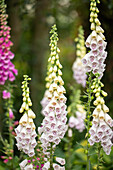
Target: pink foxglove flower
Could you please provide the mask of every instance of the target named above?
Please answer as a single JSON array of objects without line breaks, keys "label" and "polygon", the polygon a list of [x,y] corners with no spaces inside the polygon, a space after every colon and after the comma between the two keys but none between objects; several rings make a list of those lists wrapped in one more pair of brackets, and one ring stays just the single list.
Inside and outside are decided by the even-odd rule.
[{"label": "pink foxglove flower", "polygon": [[98,111],[96,110],[98,116],[97,117],[94,113],[92,124],[92,127],[91,127],[89,132],[91,136],[90,137],[88,141],[89,141],[90,145],[93,145],[95,143],[101,142],[101,147],[102,145],[103,149],[107,155],[109,155],[111,151],[111,148],[113,144],[112,145],[111,139],[113,135],[113,133],[111,127],[113,127],[113,121],[109,115],[105,112],[104,113],[103,109],[100,111]]},{"label": "pink foxglove flower", "polygon": [[[103,84],[100,80],[102,77],[105,70],[105,66],[104,62],[107,56],[107,52],[105,51],[107,43],[106,41],[105,43],[105,38],[103,34],[104,32],[100,25],[102,25],[101,24],[98,18],[98,13],[99,11],[97,7],[96,8],[96,3],[98,3],[101,1],[91,1],[90,8],[91,12],[90,16],[91,28],[92,32],[91,33],[88,37],[86,41],[86,45],[89,49],[90,47],[90,52],[87,53],[82,60],[83,63],[87,72],[92,72],[96,77],[91,82],[92,84],[91,89],[93,89],[93,93],[95,93],[96,101],[95,99],[94,104],[96,107],[93,112],[93,115],[92,126],[89,131],[88,127],[87,129],[88,129],[90,134],[90,138],[88,140],[90,144],[90,145],[94,145],[94,143],[100,143],[103,148],[103,149],[107,155],[109,155],[111,151],[112,142],[111,141],[113,134],[111,127],[113,127],[113,122],[112,118],[108,115],[109,109],[105,104],[104,97],[107,96],[107,93],[102,90]],[[87,117],[89,116],[90,118],[90,115],[87,115]]]},{"label": "pink foxglove flower", "polygon": [[[48,62],[52,63],[50,64],[51,66],[49,70],[48,85],[48,90],[47,97],[49,101],[49,102],[43,110],[43,115],[45,116],[42,122],[42,126],[38,128],[39,134],[41,135],[40,140],[42,144],[43,152],[48,157],[48,161],[49,161],[50,155],[50,150],[52,147],[52,154],[54,154],[55,147],[56,147],[64,136],[66,131],[67,131],[67,127],[66,123],[67,119],[66,117],[67,113],[66,108],[66,97],[64,96],[65,90],[64,86],[63,88],[64,83],[61,77],[62,73],[61,70],[62,66],[59,61],[59,57],[58,52],[59,54],[59,48],[57,47],[57,43],[58,39],[56,31],[56,27],[55,24],[52,28],[51,33],[52,33],[50,45],[51,47],[51,53]],[[44,165],[43,169],[47,169],[47,167]],[[48,167],[50,162],[46,164],[48,164]]]},{"label": "pink foxglove flower", "polygon": [[4,1],[2,1],[0,5],[1,14],[0,17],[0,23],[1,27],[0,32],[0,84],[3,85],[4,85],[6,80],[9,79],[9,81],[14,81],[15,79],[15,74],[16,76],[18,74],[17,69],[16,71],[14,64],[10,61],[14,58],[14,54],[10,51],[10,49],[13,44],[10,40],[10,32],[11,28],[7,25],[7,21],[8,15],[6,13],[6,4],[5,6]]},{"label": "pink foxglove flower", "polygon": [[35,155],[34,149],[37,144],[37,143],[35,139],[35,138],[37,135],[35,131],[35,126],[33,122],[33,119],[28,117],[27,113],[24,113],[24,114],[21,118],[19,122],[19,124],[17,128],[16,127],[15,131],[17,135],[16,137],[18,150],[24,150],[22,151],[29,155],[29,157],[31,157]]},{"label": "pink foxglove flower", "polygon": [[92,87],[96,97],[96,100],[94,101],[94,105],[96,105],[96,107],[93,112],[93,115],[92,126],[89,131],[90,135],[90,138],[88,140],[90,144],[90,145],[94,145],[94,143],[96,143],[100,142],[103,149],[107,155],[109,155],[111,151],[112,144],[111,140],[113,136],[113,132],[111,128],[112,126],[113,128],[113,119],[108,115],[109,109],[105,104],[103,97],[101,97],[100,92],[104,97],[107,96],[107,93],[100,89],[97,88],[100,86],[100,88],[102,83],[98,80],[100,82],[97,87],[97,82],[94,82],[94,85]]},{"label": "pink foxglove flower", "polygon": [[15,130],[15,131],[17,135],[16,137],[18,150],[22,150],[24,152],[30,156],[28,157],[31,157],[35,155],[34,149],[37,144],[35,137],[37,136],[35,129],[35,125],[33,121],[34,117],[35,119],[35,115],[34,113],[30,108],[30,106],[32,106],[31,100],[29,96],[28,80],[30,80],[31,79],[27,77],[29,76],[23,76],[25,77],[23,83],[22,81],[23,87],[22,85],[23,91],[23,103],[20,109],[20,113],[24,112],[24,113],[19,122],[19,124]]},{"label": "pink foxglove flower", "polygon": [[106,47],[106,43],[107,44],[104,40],[102,36],[102,35],[101,31],[97,33],[96,31],[92,31],[91,36],[90,34],[86,41],[86,46],[90,48],[91,50],[90,52],[86,54],[82,61],[85,67],[86,71],[87,72],[88,72],[92,71],[94,75],[95,74],[98,73],[100,74],[100,79],[103,75],[104,70],[105,72],[105,66],[104,62],[107,56],[107,52],[105,51]]},{"label": "pink foxglove flower", "polygon": [[[86,40],[85,45],[86,43],[86,47],[90,48],[90,52],[87,53],[82,60],[83,65],[84,64],[87,73],[92,71],[94,75],[99,72],[100,76],[99,78],[101,79],[105,70],[105,66],[106,66],[104,62],[107,56],[107,52],[105,51],[107,43],[106,41],[105,43],[105,38],[103,34],[104,32],[100,25],[102,25],[101,24],[98,18],[98,14],[97,13],[99,12],[97,7],[96,6],[96,2],[91,2],[91,14],[90,16],[91,28],[92,32],[91,33]],[[95,9],[94,12],[92,9]]]}]

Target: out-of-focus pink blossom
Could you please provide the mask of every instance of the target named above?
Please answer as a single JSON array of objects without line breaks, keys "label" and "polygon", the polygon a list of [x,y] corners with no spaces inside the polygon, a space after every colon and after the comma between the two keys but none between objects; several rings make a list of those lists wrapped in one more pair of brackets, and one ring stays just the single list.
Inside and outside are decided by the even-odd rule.
[{"label": "out-of-focus pink blossom", "polygon": [[11,126],[8,128],[11,130],[13,130],[13,127]]},{"label": "out-of-focus pink blossom", "polygon": [[7,92],[5,89],[3,92],[3,99],[9,99],[11,96],[10,92]]},{"label": "out-of-focus pink blossom", "polygon": [[9,109],[9,118],[11,119],[15,118],[14,117],[13,113],[11,109]]},{"label": "out-of-focus pink blossom", "polygon": [[20,122],[16,121],[15,120],[14,125],[18,125],[19,123]]},{"label": "out-of-focus pink blossom", "polygon": [[6,159],[2,162],[7,163],[8,161],[8,159]]}]

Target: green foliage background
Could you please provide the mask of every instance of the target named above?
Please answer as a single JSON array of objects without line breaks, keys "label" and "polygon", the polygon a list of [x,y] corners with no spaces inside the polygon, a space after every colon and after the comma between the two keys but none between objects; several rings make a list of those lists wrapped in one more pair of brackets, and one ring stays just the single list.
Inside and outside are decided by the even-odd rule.
[{"label": "green foliage background", "polygon": [[[72,65],[76,57],[75,54],[75,45],[74,40],[77,35],[79,25],[83,25],[85,32],[85,38],[89,35],[90,31],[89,18],[89,6],[90,0],[6,0],[7,6],[7,12],[9,16],[8,22],[12,29],[11,32],[11,39],[14,44],[12,50],[15,54],[15,57],[13,61],[15,65],[18,70],[18,75],[15,82],[16,86],[17,86],[14,90],[14,95],[15,99],[14,102],[15,110],[18,110],[15,114],[17,121],[21,116],[18,112],[22,102],[21,93],[21,83],[23,78],[23,74],[28,74],[32,79],[30,86],[31,92],[31,96],[33,103],[33,110],[36,114],[36,118],[35,123],[39,126],[43,118],[44,117],[40,114],[41,108],[40,102],[43,96],[45,89],[45,81],[47,61],[49,54],[49,32],[52,25],[56,23],[58,30],[59,38],[59,42],[58,44],[61,51],[60,54],[60,60],[63,66],[63,78],[65,83],[65,87],[67,92],[67,98],[70,94],[69,86],[75,82],[72,77]],[[113,57],[113,1],[112,0],[102,0],[98,7],[100,11],[99,16],[102,26],[105,31],[105,36],[108,43],[107,47],[108,55],[106,62],[106,70],[102,81],[106,85],[104,90],[108,92],[107,103],[110,109],[110,115],[113,117]],[[79,134],[76,130],[75,138],[80,140],[84,138],[84,133],[78,138]],[[0,124],[0,129],[3,135],[3,123]],[[4,119],[3,113],[0,117],[2,121]],[[2,107],[0,103],[0,111]],[[69,105],[69,100],[67,102]]]}]

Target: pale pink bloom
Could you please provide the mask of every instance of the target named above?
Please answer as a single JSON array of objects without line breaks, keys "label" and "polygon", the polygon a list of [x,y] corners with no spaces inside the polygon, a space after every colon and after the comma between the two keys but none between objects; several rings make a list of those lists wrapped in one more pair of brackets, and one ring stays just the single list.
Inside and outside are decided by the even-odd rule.
[{"label": "pale pink bloom", "polygon": [[28,162],[28,160],[26,159],[24,160],[19,164],[21,169],[25,169],[24,168]]},{"label": "pale pink bloom", "polygon": [[65,159],[58,157],[56,157],[56,161],[62,165],[65,165]]},{"label": "pale pink bloom", "polygon": [[[73,77],[76,81],[77,83],[82,85],[84,88],[86,84],[86,82],[87,75],[85,73],[85,68],[83,64],[82,63],[80,58],[77,58],[74,63],[72,67],[73,73]],[[84,60],[84,63],[88,62]]]},{"label": "pale pink bloom", "polygon": [[53,163],[53,166],[54,170],[60,170],[60,165],[59,165],[55,163]]},{"label": "pale pink bloom", "polygon": [[105,120],[107,124],[111,127],[113,127],[113,121],[111,117],[106,113],[105,116]]},{"label": "pale pink bloom", "polygon": [[48,162],[50,161],[46,162],[42,168],[42,170],[48,170],[50,167],[50,162]]},{"label": "pale pink bloom", "polygon": [[[21,124],[19,124],[17,128],[16,127],[15,131],[17,135],[15,138],[16,138],[17,144],[16,144],[18,148],[18,150],[24,150],[22,151],[29,155],[29,157],[31,157],[35,155],[34,149],[37,144],[36,140],[35,139],[35,138],[37,135],[34,128],[33,123],[31,124],[28,122],[26,122],[26,127],[24,122],[24,126]],[[24,119],[21,119],[21,122],[23,122],[22,120]],[[25,117],[26,119],[26,116]]]},{"label": "pale pink bloom", "polygon": [[94,145],[95,142],[94,141],[92,135],[88,140],[88,141],[91,146]]},{"label": "pale pink bloom", "polygon": [[[100,78],[101,79],[103,75],[104,69],[105,71],[105,67],[104,63],[105,59],[107,56],[107,52],[105,51],[106,45],[107,43],[102,39],[101,35],[98,34],[97,36],[92,36],[93,34],[93,30],[92,32],[88,37],[86,41],[86,45],[88,48],[89,46],[91,50],[90,52],[86,54],[82,60],[82,62],[85,67],[86,72],[88,72],[92,71],[94,75],[95,74],[98,72],[100,75],[99,79]],[[98,57],[99,55],[100,59]]]},{"label": "pale pink bloom", "polygon": [[69,119],[69,127],[74,128],[75,127],[75,123],[76,119],[74,116],[71,116]]},{"label": "pale pink bloom", "polygon": [[46,151],[48,147],[48,144],[53,143],[54,143],[54,146],[58,145],[61,140],[61,138],[63,138],[67,129],[67,126],[65,125],[67,120],[66,115],[67,113],[65,109],[66,109],[65,104],[64,104],[66,99],[65,99],[64,95],[61,94],[60,100],[58,101],[53,97],[49,103],[45,108],[43,111],[44,113],[46,110],[47,114],[45,116],[44,120],[43,118],[42,127],[37,129],[39,130],[39,132],[41,135],[40,140],[42,144],[44,153],[45,154],[49,155],[48,151],[47,153]]}]

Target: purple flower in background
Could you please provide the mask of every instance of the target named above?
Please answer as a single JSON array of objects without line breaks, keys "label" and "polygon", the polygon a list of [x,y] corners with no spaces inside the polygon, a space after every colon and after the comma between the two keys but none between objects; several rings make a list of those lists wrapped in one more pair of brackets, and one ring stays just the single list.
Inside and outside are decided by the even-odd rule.
[{"label": "purple flower in background", "polygon": [[77,83],[82,85],[84,88],[86,85],[86,81],[87,77],[85,69],[85,67],[82,63],[80,58],[77,58],[73,64],[72,68],[73,72],[73,77],[76,81]]},{"label": "purple flower in background", "polygon": [[7,92],[5,89],[3,92],[3,99],[9,99],[11,96],[10,92]]},{"label": "purple flower in background", "polygon": [[14,58],[14,54],[10,51],[10,49],[13,44],[9,39],[10,39],[10,32],[11,28],[7,25],[7,21],[8,15],[6,13],[6,9],[5,9],[6,7],[4,3],[4,1],[2,1],[0,5],[0,10],[1,14],[0,15],[0,26],[1,24],[0,29],[0,84],[3,85],[4,85],[6,80],[9,79],[9,81],[14,81],[15,79],[15,75],[19,74],[18,73],[17,69],[16,71],[14,64],[10,61]]}]

